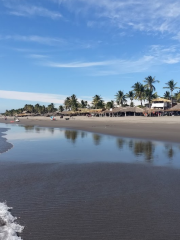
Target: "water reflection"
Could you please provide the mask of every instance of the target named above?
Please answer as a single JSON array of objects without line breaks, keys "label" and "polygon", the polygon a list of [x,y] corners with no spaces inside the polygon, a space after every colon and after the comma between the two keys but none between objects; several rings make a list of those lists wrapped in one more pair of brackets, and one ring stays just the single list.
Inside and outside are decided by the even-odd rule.
[{"label": "water reflection", "polygon": [[175,151],[172,145],[170,144],[165,144],[165,151],[167,156],[171,161],[175,155]]},{"label": "water reflection", "polygon": [[83,138],[87,137],[87,133],[85,132],[81,132],[81,138]]},{"label": "water reflection", "polygon": [[35,127],[33,126],[27,126],[29,125],[25,126],[19,125],[20,127],[24,127],[26,131],[33,131]]},{"label": "water reflection", "polygon": [[48,131],[52,134],[54,134],[55,129],[53,128],[48,128]]},{"label": "water reflection", "polygon": [[124,139],[120,139],[118,138],[116,142],[119,149],[123,149],[125,142],[125,140]]},{"label": "water reflection", "polygon": [[[138,157],[143,156],[145,161],[148,162],[152,162],[155,157],[155,151],[157,147],[156,142],[150,141],[146,141],[133,139],[119,138],[115,138],[116,140],[116,145],[120,150],[124,150],[125,145],[130,150],[131,150],[134,155],[134,156]],[[86,132],[82,131],[70,130],[59,129],[60,132],[64,132],[64,135],[66,139],[71,140],[72,144],[76,143],[77,139],[79,138],[83,139],[89,136],[90,134]],[[53,128],[46,128],[30,126],[25,126],[19,125],[22,127],[27,131],[30,132],[30,131],[34,131],[37,133],[39,133],[43,131],[48,131],[52,134],[54,134],[55,129]],[[176,153],[174,145],[166,143],[164,143],[165,153],[167,158],[171,160],[172,160]],[[92,134],[91,135],[94,143],[97,147],[98,146],[102,143],[103,135],[102,135],[94,133]],[[180,144],[175,147],[179,150],[180,150]],[[108,136],[108,138],[110,142],[113,138],[114,137],[109,138]]]},{"label": "water reflection", "polygon": [[65,130],[64,134],[67,140],[68,139],[72,141],[72,143],[75,143],[78,137],[78,131],[72,130]]},{"label": "water reflection", "polygon": [[[172,166],[175,162],[180,165],[180,161],[178,161],[178,154],[180,150],[180,145],[171,143],[166,143],[155,141],[132,139],[108,136],[95,133],[90,133],[82,131],[73,130],[65,129],[47,128],[35,126],[21,126],[21,129],[17,130],[20,126],[12,126],[12,128],[16,130],[10,134],[8,131],[10,141],[11,140],[16,140],[39,141],[37,145],[41,144],[41,138],[45,141],[49,141],[49,146],[54,147],[58,144],[58,148],[62,150],[62,145],[66,151],[72,147],[63,139],[67,140],[74,145],[76,143],[75,148],[73,145],[73,151],[77,152],[73,155],[80,160],[82,155],[84,159],[87,160],[87,156],[92,156],[91,158],[93,161],[93,153],[96,160],[98,156],[102,156],[97,159],[104,162],[106,158],[108,162],[116,158],[116,161],[127,162],[144,162],[154,164],[159,164],[166,161],[166,164],[171,164]],[[84,150],[84,154],[80,154],[78,153]],[[96,150],[93,146],[97,146]],[[61,144],[58,142],[61,141]]]},{"label": "water reflection", "polygon": [[35,131],[38,133],[39,133],[43,130],[39,127],[35,127]]},{"label": "water reflection", "polygon": [[131,150],[133,147],[133,140],[129,140],[129,141],[128,145]]},{"label": "water reflection", "polygon": [[145,160],[150,162],[151,161],[152,161],[154,157],[153,154],[155,150],[155,146],[154,143],[153,143],[150,141],[146,142],[142,141],[134,141],[133,148],[134,153],[136,156],[143,155],[145,156]]},{"label": "water reflection", "polygon": [[97,145],[95,146],[100,145],[102,138],[102,136],[98,134],[93,134],[93,138],[94,144]]}]

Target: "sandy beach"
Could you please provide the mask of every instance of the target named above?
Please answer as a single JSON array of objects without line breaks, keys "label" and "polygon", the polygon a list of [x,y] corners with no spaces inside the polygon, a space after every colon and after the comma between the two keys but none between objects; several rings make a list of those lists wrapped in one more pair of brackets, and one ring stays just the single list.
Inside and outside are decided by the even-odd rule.
[{"label": "sandy beach", "polygon": [[[180,130],[180,117],[176,116],[170,117],[137,117],[139,116],[133,117],[134,116],[128,117],[83,117],[77,116],[69,119],[71,120],[60,119],[60,117],[56,117],[56,121],[51,121],[49,117],[38,116],[38,117],[19,118],[20,122],[12,124],[21,124],[30,126],[34,125],[43,127],[66,128],[81,130],[116,136],[125,137],[147,139],[172,142],[180,142],[179,132]],[[9,124],[13,119],[9,117],[6,121],[4,118],[0,118],[0,122]]]},{"label": "sandy beach", "polygon": [[179,189],[180,179],[179,170],[164,168],[149,167],[144,165],[122,164],[95,164],[66,165],[56,164],[26,164],[6,166],[1,165],[0,174],[0,181],[1,201],[7,200],[9,205],[13,207],[13,214],[20,217],[18,220],[25,228],[22,235],[23,240],[47,240],[51,239],[76,240],[82,239],[91,240],[97,239],[108,240],[115,240],[119,239],[128,240],[166,240],[170,239],[174,240],[178,240],[180,236],[179,222],[180,220],[180,209],[179,204],[180,194]]},{"label": "sandy beach", "polygon": [[[169,165],[163,166],[153,166],[150,161],[131,163],[113,162],[113,159],[126,159],[129,155],[123,155],[123,148],[112,154],[108,162],[100,162],[99,159],[104,159],[107,154],[103,145],[96,145],[93,149],[93,142],[85,138],[73,144],[64,137],[66,146],[58,137],[56,151],[49,145],[54,139],[49,140],[47,145],[41,145],[42,140],[35,141],[27,141],[28,148],[23,146],[24,139],[20,139],[13,149],[1,155],[0,168],[0,202],[4,202],[13,207],[12,214],[18,217],[17,222],[25,228],[21,235],[24,240],[47,240],[51,239],[76,240],[82,239],[91,240],[97,239],[108,240],[115,240],[119,239],[128,240],[178,240],[180,236],[179,224],[180,220],[180,208],[179,204],[180,198],[179,186],[180,182],[180,169],[170,167],[174,159],[169,159]],[[21,118],[19,123],[28,126],[38,125],[43,127],[58,128],[63,127],[119,136],[150,139],[179,142],[179,125],[180,118],[176,117],[152,118],[135,117],[119,118],[93,118],[77,117],[68,121],[59,118],[55,121],[42,117],[33,117],[31,118]],[[63,161],[64,157],[62,152],[57,151],[61,148],[65,149],[68,160],[74,155],[78,145],[83,148],[82,142],[86,142],[85,149],[81,154],[85,160],[78,162],[77,154],[73,162]],[[46,155],[50,152],[51,160],[54,152],[59,162],[45,162]],[[34,162],[26,162],[27,155],[33,159],[40,158],[44,160],[40,163]],[[9,123],[13,118],[5,120],[1,118],[0,122],[7,122],[6,128],[13,128],[14,123]],[[6,139],[1,137],[3,143],[8,147]],[[92,162],[87,162],[87,155],[92,158]],[[8,129],[1,128],[2,135]],[[97,159],[93,158],[93,151],[97,154]],[[155,154],[153,161],[160,160]],[[29,134],[24,127],[20,129],[17,125],[20,130],[24,129],[25,134]],[[108,141],[109,147],[108,152],[113,148]],[[24,158],[24,162],[20,162],[20,155]],[[165,158],[162,151],[159,156]],[[41,150],[37,152],[36,144]],[[98,154],[99,147],[102,152]],[[43,131],[36,134],[42,135]],[[125,144],[124,149],[128,150]],[[178,158],[178,149],[176,153]]]}]

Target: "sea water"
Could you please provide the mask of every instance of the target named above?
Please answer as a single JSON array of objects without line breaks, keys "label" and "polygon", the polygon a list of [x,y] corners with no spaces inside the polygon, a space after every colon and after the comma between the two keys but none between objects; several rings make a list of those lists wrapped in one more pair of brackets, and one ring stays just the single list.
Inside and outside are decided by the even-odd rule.
[{"label": "sea water", "polygon": [[[69,129],[47,128],[32,126],[11,125],[7,125],[10,129],[6,133],[6,137],[10,143],[9,151],[0,156],[0,162],[36,163],[60,163],[64,164],[75,163],[109,162],[147,164],[158,166],[163,166],[176,168],[180,168],[180,162],[179,158],[180,148],[180,144],[148,140],[117,137],[82,131],[73,130]],[[5,127],[5,124],[0,124],[0,128]]]},{"label": "sea water", "polygon": [[17,233],[21,233],[23,231],[24,227],[20,225],[16,222],[17,218],[13,216],[12,215],[10,211],[12,210],[12,207],[8,207],[6,204],[7,203],[0,203],[0,239],[3,240],[19,240],[23,238],[17,236]]}]

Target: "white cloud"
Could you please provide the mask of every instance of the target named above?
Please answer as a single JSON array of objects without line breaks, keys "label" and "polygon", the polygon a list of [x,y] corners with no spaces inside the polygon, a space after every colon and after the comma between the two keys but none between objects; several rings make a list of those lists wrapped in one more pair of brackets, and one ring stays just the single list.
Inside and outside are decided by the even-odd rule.
[{"label": "white cloud", "polygon": [[31,42],[47,45],[57,46],[65,44],[64,40],[60,38],[45,37],[34,35],[27,36],[19,35],[7,35],[5,36],[0,36],[0,40],[11,40],[18,41]]},{"label": "white cloud", "polygon": [[35,102],[52,103],[59,104],[63,104],[64,100],[67,96],[54,94],[38,93],[26,92],[10,91],[0,90],[0,98],[7,99],[22,100]]},{"label": "white cloud", "polygon": [[[103,22],[103,26],[106,19],[106,26],[110,24],[117,26],[120,28],[126,28],[130,27],[136,30],[148,32],[156,32],[165,33],[163,32],[171,33],[175,33],[179,27],[180,13],[180,0],[145,0],[147,1],[141,0],[136,1],[134,0],[98,0],[100,1],[94,0],[52,0],[66,6],[72,11],[76,11],[76,13],[83,15],[85,14],[88,19],[88,26],[94,26],[99,25],[102,20]],[[97,24],[94,23],[97,22]]]},{"label": "white cloud", "polygon": [[142,56],[139,56],[139,58],[132,57],[127,59],[113,59],[101,61],[82,61],[62,62],[48,61],[44,58],[40,58],[38,64],[45,66],[56,68],[83,68],[87,69],[86,74],[96,76],[100,76],[113,75],[129,73],[138,73],[147,71],[153,69],[154,66],[180,63],[180,55],[179,46],[174,45],[174,46],[167,47],[159,45],[152,45],[147,52],[147,53]]},{"label": "white cloud", "polygon": [[47,62],[43,64],[50,67],[59,68],[86,68],[91,67],[102,66],[114,64],[110,61],[105,61],[103,62],[78,62],[64,63],[48,62]]},{"label": "white cloud", "polygon": [[[66,97],[68,97],[67,95],[63,95],[44,93],[24,92],[12,91],[10,91],[0,90],[0,98],[3,99],[9,99],[25,101],[28,103],[27,101],[31,102],[42,103],[46,104],[53,103],[57,106],[63,104]],[[78,99],[80,102],[83,98],[83,100],[87,100],[89,104],[92,100],[92,96],[79,96]]]},{"label": "white cloud", "polygon": [[58,12],[52,11],[43,7],[36,6],[32,5],[26,4],[23,5],[18,3],[18,1],[9,1],[5,0],[7,1],[3,1],[5,6],[9,9],[8,13],[12,15],[19,16],[29,17],[30,16],[35,16],[48,17],[52,19],[58,19],[62,17],[62,15]]},{"label": "white cloud", "polygon": [[38,59],[43,59],[48,57],[46,55],[36,54],[29,54],[31,55],[27,55],[31,58]]}]

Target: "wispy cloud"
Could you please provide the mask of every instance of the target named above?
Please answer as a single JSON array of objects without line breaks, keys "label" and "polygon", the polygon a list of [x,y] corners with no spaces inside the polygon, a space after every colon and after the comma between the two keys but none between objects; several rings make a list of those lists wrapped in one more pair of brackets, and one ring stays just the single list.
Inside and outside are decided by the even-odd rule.
[{"label": "wispy cloud", "polygon": [[154,57],[152,56],[143,56],[143,57],[136,60],[131,59],[131,60],[118,59],[108,60],[110,61],[88,62],[80,62],[60,63],[56,62],[42,61],[41,64],[42,65],[55,68],[90,68],[92,69],[90,75],[111,75],[127,73],[140,72],[142,72],[148,69],[153,63]]},{"label": "wispy cloud", "polygon": [[[156,32],[165,33],[163,32],[171,33],[175,33],[179,27],[180,13],[180,4],[179,0],[145,0],[147,1],[141,0],[136,1],[132,0],[98,0],[100,1],[94,0],[52,0],[68,7],[71,11],[75,11],[79,14],[85,15],[85,12],[88,19],[88,26],[95,26],[99,25],[103,20],[103,25],[107,26],[109,24],[117,26],[120,28],[132,28],[136,30],[148,32]],[[93,24],[96,22],[98,24]]]},{"label": "wispy cloud", "polygon": [[[45,93],[24,92],[12,91],[10,91],[0,90],[0,98],[5,99],[9,99],[27,101],[27,103],[29,102],[44,103],[48,104],[49,103],[53,103],[57,106],[64,103],[65,98],[67,97],[66,95],[62,95]],[[81,101],[83,98],[83,100],[87,100],[90,103],[92,100],[92,96],[78,96],[78,100]]]},{"label": "wispy cloud", "polygon": [[59,62],[51,61],[44,59],[39,59],[38,64],[54,68],[75,68],[80,69],[82,68],[91,69],[89,72],[87,69],[86,74],[94,75],[98,76],[113,75],[129,73],[138,73],[153,69],[154,65],[155,66],[180,63],[180,55],[179,46],[174,45],[174,46],[167,47],[159,45],[152,45],[147,52],[147,53],[142,56],[139,56],[139,58],[132,57],[127,59],[113,59],[101,61],[85,61]]},{"label": "wispy cloud", "polygon": [[35,35],[26,36],[20,35],[8,35],[4,36],[0,36],[0,40],[12,40],[17,41],[32,42],[41,44],[58,46],[66,43],[65,42],[64,40],[60,38],[46,37],[39,36]]},{"label": "wispy cloud", "polygon": [[62,15],[58,12],[53,11],[43,7],[39,6],[32,5],[28,4],[19,4],[19,1],[6,1],[8,0],[4,1],[3,1],[6,8],[7,6],[8,12],[9,14],[17,16],[21,16],[26,17],[35,16],[48,17],[52,19],[58,19],[62,17]]},{"label": "wispy cloud", "polygon": [[61,95],[41,93],[26,92],[10,91],[0,90],[0,98],[7,99],[22,100],[36,102],[48,103],[63,104],[64,100],[67,96]]},{"label": "wispy cloud", "polygon": [[29,58],[38,59],[43,59],[48,57],[49,56],[38,54],[32,54],[28,55]]},{"label": "wispy cloud", "polygon": [[111,61],[104,61],[100,62],[77,62],[65,63],[49,62],[44,63],[44,65],[51,67],[58,68],[85,68],[94,67],[101,66],[105,66],[113,64]]}]

